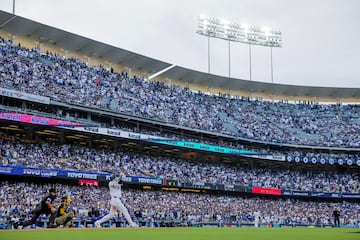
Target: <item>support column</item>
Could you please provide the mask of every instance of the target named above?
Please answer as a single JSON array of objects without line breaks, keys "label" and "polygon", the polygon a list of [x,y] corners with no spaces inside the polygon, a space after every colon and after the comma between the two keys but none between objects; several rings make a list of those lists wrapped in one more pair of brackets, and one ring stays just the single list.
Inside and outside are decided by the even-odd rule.
[{"label": "support column", "polygon": [[15,15],[15,0],[13,0],[13,7],[12,14]]},{"label": "support column", "polygon": [[39,43],[38,46],[38,48],[41,55],[43,52],[43,43]]}]

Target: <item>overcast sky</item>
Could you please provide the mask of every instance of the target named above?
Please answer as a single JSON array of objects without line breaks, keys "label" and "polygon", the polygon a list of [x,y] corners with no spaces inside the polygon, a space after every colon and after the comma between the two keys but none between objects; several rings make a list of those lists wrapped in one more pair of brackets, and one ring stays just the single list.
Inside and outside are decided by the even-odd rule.
[{"label": "overcast sky", "polygon": [[[274,82],[284,84],[360,88],[360,0],[63,0],[59,1],[45,0],[16,0],[15,14],[121,48],[184,67],[205,72],[208,70],[208,55],[207,38],[195,33],[197,29],[197,16],[204,15],[235,22],[280,29],[283,35],[283,48],[273,48]],[[270,47],[252,46],[252,79],[258,81],[271,82]],[[228,44],[225,40],[211,39],[210,43],[211,65],[211,73],[228,77]],[[231,77],[249,79],[249,54],[247,45],[239,43],[231,43]],[[12,13],[12,0],[0,0],[0,9]]]}]

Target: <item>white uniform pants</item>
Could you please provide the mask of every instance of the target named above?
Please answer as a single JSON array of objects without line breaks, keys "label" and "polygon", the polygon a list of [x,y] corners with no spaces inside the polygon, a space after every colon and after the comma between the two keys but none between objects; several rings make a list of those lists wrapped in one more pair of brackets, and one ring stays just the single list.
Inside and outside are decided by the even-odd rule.
[{"label": "white uniform pants", "polygon": [[97,221],[100,224],[109,220],[115,216],[117,212],[117,211],[121,212],[126,219],[128,221],[129,225],[134,225],[134,224],[126,208],[118,197],[112,197],[110,203],[111,206],[109,214],[106,215],[101,219]]}]

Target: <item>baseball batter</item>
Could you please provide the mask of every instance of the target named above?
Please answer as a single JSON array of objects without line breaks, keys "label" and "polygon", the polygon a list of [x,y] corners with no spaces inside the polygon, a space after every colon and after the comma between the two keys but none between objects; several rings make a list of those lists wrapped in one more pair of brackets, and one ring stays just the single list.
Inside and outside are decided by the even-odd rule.
[{"label": "baseball batter", "polygon": [[138,227],[138,225],[133,222],[129,214],[127,209],[123,204],[121,201],[121,188],[122,184],[125,179],[125,175],[121,173],[120,175],[113,175],[110,177],[109,188],[111,197],[110,204],[110,212],[102,218],[101,219],[96,221],[95,223],[95,227],[101,227],[101,224],[109,220],[114,217],[117,211],[121,212],[130,225],[130,227]]}]

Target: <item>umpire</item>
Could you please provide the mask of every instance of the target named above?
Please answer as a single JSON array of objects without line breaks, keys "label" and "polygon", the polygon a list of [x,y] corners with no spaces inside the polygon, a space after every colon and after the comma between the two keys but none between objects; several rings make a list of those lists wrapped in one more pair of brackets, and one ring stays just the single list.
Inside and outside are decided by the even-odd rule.
[{"label": "umpire", "polygon": [[[42,214],[50,215],[56,212],[56,208],[53,205],[53,203],[56,198],[56,190],[53,188],[51,188],[46,196],[42,198],[42,200],[38,203],[36,207],[32,212],[32,216],[30,220],[21,221],[17,223],[14,223],[14,228],[17,229],[19,225],[20,226],[26,227],[27,226],[36,223],[37,218]],[[49,223],[52,224],[54,223]]]},{"label": "umpire", "polygon": [[336,209],[333,211],[334,222],[334,226],[336,227],[340,227],[340,211]]}]

